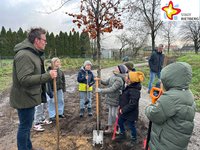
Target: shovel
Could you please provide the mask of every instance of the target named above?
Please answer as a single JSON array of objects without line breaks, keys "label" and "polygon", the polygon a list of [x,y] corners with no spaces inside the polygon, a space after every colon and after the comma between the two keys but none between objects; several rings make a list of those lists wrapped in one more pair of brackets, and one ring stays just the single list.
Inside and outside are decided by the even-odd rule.
[{"label": "shovel", "polygon": [[[95,144],[103,144],[103,132],[104,131],[100,130],[100,126],[99,111],[99,95],[98,94],[100,93],[96,92],[96,108],[97,122],[97,130],[93,130],[93,146],[95,146]],[[99,78],[95,78],[96,82],[96,89],[98,89],[98,86]]]},{"label": "shovel", "polygon": [[116,134],[118,127],[118,122],[120,113],[119,112],[116,118],[115,124],[114,125],[114,129],[112,137],[112,140],[115,140],[116,136]]},{"label": "shovel", "polygon": [[54,100],[56,112],[56,120],[57,134],[57,149],[55,150],[59,150],[59,134],[60,130],[59,126],[59,122],[58,107],[57,93],[56,78],[53,79],[53,84],[54,96]]},{"label": "shovel", "polygon": [[[84,104],[87,105],[89,103],[88,94],[88,84],[89,86],[88,81],[88,77],[87,79],[86,92],[86,100]],[[86,70],[86,76],[88,76],[88,72]]]},{"label": "shovel", "polygon": [[[153,87],[150,92],[150,96],[152,99],[152,104],[156,103],[157,99],[160,97],[163,92],[161,88]],[[149,121],[149,125],[148,130],[147,138],[144,140],[143,145],[145,149],[146,150],[150,150],[149,147],[150,135],[151,133],[152,121]]]}]

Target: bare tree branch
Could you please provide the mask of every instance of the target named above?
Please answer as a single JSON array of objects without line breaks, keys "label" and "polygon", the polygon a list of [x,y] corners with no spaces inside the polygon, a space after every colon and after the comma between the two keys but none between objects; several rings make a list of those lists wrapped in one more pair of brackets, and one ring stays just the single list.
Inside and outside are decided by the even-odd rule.
[{"label": "bare tree branch", "polygon": [[50,11],[45,11],[47,12],[43,11],[37,11],[38,13],[49,14],[53,13],[59,10],[66,4],[72,0],[61,0],[61,2],[60,6],[56,7],[58,8],[52,8],[54,9],[50,8],[49,7]]},{"label": "bare tree branch", "polygon": [[[127,4],[128,5],[129,5],[130,10],[130,14],[132,22],[136,21],[140,21],[140,25],[144,27],[142,28],[147,28],[147,33],[151,35],[152,45],[152,50],[156,49],[155,48],[155,40],[157,33],[157,32],[162,25],[162,21],[159,19],[160,1],[161,0],[151,0],[153,1],[147,0],[129,0]],[[138,17],[139,16],[141,17]]]}]

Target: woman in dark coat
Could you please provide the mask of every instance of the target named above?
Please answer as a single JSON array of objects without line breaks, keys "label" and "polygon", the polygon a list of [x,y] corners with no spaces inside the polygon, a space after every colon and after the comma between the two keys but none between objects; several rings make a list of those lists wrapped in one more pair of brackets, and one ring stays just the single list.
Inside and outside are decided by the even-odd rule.
[{"label": "woman in dark coat", "polygon": [[136,135],[135,121],[138,120],[139,108],[139,101],[140,97],[141,83],[144,79],[144,74],[141,72],[132,72],[132,71],[128,73],[128,75],[125,80],[126,80],[127,85],[122,94],[120,97],[119,106],[119,119],[118,123],[120,128],[120,133],[118,137],[116,137],[116,140],[119,140],[126,139],[126,135],[125,130],[124,123],[127,122],[129,127],[131,131],[131,139],[132,141],[136,141],[137,139]]}]

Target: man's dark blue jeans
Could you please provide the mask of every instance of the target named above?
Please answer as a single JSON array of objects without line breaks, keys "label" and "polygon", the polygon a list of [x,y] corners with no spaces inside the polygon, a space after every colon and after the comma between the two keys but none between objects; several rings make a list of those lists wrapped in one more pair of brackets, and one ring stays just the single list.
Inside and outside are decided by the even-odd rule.
[{"label": "man's dark blue jeans", "polygon": [[19,124],[17,136],[17,142],[18,150],[32,150],[32,145],[30,137],[30,131],[32,127],[32,125],[34,118],[35,109],[33,106],[32,108],[18,109],[17,108],[19,120]]},{"label": "man's dark blue jeans", "polygon": [[149,94],[152,88],[152,85],[154,81],[156,76],[157,76],[160,81],[160,79],[161,73],[159,72],[157,73],[150,71],[150,80],[148,84],[148,92]]}]

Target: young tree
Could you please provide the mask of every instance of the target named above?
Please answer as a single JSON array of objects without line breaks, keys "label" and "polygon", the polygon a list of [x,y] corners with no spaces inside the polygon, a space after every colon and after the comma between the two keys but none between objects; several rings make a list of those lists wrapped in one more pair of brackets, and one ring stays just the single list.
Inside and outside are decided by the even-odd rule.
[{"label": "young tree", "polygon": [[78,27],[83,29],[83,32],[88,32],[91,38],[97,40],[97,59],[98,69],[97,73],[99,78],[101,75],[101,70],[100,63],[101,51],[100,53],[101,47],[100,43],[101,37],[100,39],[100,34],[102,34],[105,32],[109,32],[109,33],[113,31],[113,28],[120,29],[124,28],[121,20],[120,17],[124,9],[120,9],[120,4],[121,0],[81,0],[80,13],[81,14],[78,14],[66,13],[70,16],[74,17],[73,23],[75,23]]},{"label": "young tree", "polygon": [[188,42],[192,41],[194,44],[195,52],[197,55],[200,48],[200,21],[188,21],[184,23],[183,23],[180,29],[180,31],[182,39],[183,40],[187,42]]}]

